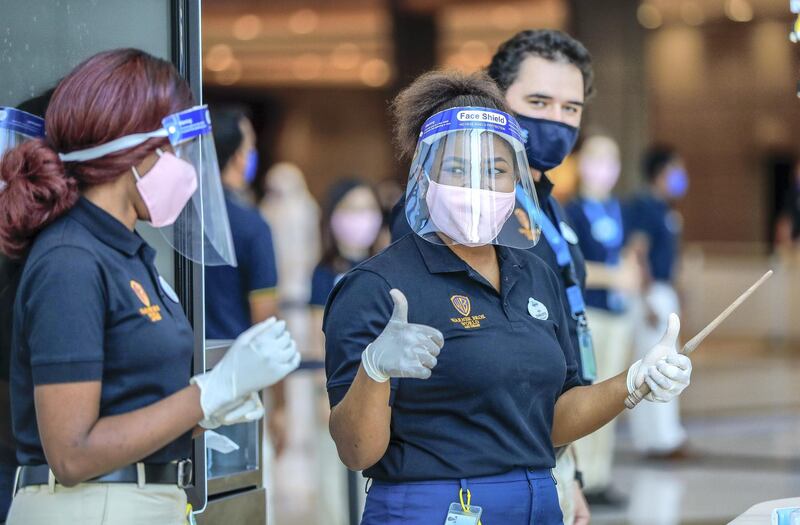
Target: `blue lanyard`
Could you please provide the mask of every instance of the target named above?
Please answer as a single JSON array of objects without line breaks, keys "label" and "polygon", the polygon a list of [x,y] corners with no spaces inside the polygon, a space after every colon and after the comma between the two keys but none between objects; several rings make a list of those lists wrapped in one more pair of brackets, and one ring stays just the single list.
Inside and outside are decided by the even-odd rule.
[{"label": "blue lanyard", "polygon": [[[567,243],[558,229],[544,212],[537,214],[528,194],[518,185],[516,190],[517,198],[529,214],[533,216],[539,215],[543,234],[551,248],[554,252],[564,281],[566,295],[573,317],[583,316],[585,311],[585,302],[578,282],[573,259]],[[562,220],[558,215],[557,207],[550,203],[556,220]],[[567,279],[567,275],[571,275],[572,279]],[[548,199],[554,199],[551,195]]]},{"label": "blue lanyard", "polygon": [[[593,200],[585,199],[581,199],[583,212],[591,224],[593,237],[607,250],[606,263],[614,265],[619,262],[619,250],[622,246],[624,241],[620,203],[613,198],[605,203]],[[602,227],[603,223],[607,223],[611,227],[616,229],[612,232],[613,236],[606,238],[598,238],[595,234],[595,228]]]}]

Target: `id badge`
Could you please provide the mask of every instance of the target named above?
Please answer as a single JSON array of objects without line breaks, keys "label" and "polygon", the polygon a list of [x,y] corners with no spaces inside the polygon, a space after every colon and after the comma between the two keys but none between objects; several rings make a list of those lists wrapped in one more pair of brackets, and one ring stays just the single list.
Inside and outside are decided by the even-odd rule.
[{"label": "id badge", "polygon": [[465,510],[460,503],[455,502],[450,505],[446,520],[444,525],[478,525],[482,514],[482,507],[471,505],[468,510]]},{"label": "id badge", "polygon": [[773,509],[771,516],[771,525],[800,525],[800,507],[787,507],[785,508],[781,508]]},{"label": "id badge", "polygon": [[597,368],[595,355],[591,333],[588,327],[585,317],[581,317],[578,323],[577,332],[582,368],[582,379],[586,381],[595,381],[597,377]]}]

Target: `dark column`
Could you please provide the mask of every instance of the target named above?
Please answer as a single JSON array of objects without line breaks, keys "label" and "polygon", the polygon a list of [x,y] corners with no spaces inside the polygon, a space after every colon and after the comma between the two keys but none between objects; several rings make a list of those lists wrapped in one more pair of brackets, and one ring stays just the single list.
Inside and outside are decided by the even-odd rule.
[{"label": "dark column", "polygon": [[582,41],[593,56],[597,96],[590,102],[583,129],[598,128],[608,133],[620,143],[623,167],[620,189],[626,191],[638,186],[640,178],[640,157],[649,140],[647,113],[646,73],[644,48],[645,30],[637,21],[636,14],[639,0],[619,0],[600,2],[593,0],[571,0],[572,18],[572,31],[575,37]]},{"label": "dark column", "polygon": [[394,95],[420,74],[432,69],[436,66],[437,35],[435,13],[429,10],[413,10],[404,8],[400,0],[392,0],[390,4],[393,24],[393,35],[395,70],[395,82],[391,89]]}]

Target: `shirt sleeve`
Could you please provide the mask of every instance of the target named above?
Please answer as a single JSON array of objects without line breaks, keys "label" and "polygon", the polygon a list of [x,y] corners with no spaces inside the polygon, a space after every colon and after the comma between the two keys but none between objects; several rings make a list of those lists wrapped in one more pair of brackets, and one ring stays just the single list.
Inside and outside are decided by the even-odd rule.
[{"label": "shirt sleeve", "polygon": [[[329,400],[332,407],[339,403],[345,396],[356,375],[361,362],[361,355],[365,348],[380,335],[391,317],[393,303],[389,294],[390,286],[382,277],[370,271],[357,269],[349,273],[339,281],[329,296],[323,323],[323,330],[325,334],[325,360]],[[393,393],[397,385],[393,378],[391,387]]]},{"label": "shirt sleeve", "polygon": [[268,224],[255,212],[252,217],[254,222],[253,234],[250,240],[245,263],[246,281],[247,291],[251,293],[261,291],[276,289],[278,279],[277,266],[271,230]]},{"label": "shirt sleeve", "polygon": [[327,300],[334,286],[334,284],[330,276],[331,272],[327,271],[322,266],[318,265],[315,269],[312,275],[310,299],[309,304],[312,306],[324,308],[327,302]]},{"label": "shirt sleeve", "polygon": [[25,280],[30,284],[19,292],[24,294],[21,302],[24,306],[22,335],[29,349],[33,380],[35,385],[100,380],[103,374],[106,295],[103,278],[97,259],[89,252],[81,248],[62,246],[51,251],[38,260]]},{"label": "shirt sleeve", "polygon": [[623,228],[626,238],[633,233],[640,232],[644,229],[641,210],[639,210],[638,200],[632,200],[623,204],[622,208],[623,224]]}]

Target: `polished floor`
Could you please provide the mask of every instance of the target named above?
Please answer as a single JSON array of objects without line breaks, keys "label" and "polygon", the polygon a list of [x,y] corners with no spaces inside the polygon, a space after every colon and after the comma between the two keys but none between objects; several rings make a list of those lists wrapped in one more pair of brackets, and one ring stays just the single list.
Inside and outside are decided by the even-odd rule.
[{"label": "polished floor", "polygon": [[[594,507],[592,523],[598,525],[625,524],[645,525],[724,524],[760,501],[800,495],[800,352],[793,345],[737,339],[733,340],[710,340],[694,358],[695,371],[692,384],[683,397],[682,410],[690,441],[692,458],[679,462],[647,461],[633,452],[624,419],[619,426],[618,447],[614,470],[615,487],[629,498],[627,507],[613,511]],[[343,486],[334,480],[319,479],[318,452],[314,448],[315,438],[297,427],[314,420],[312,414],[314,380],[297,376],[293,381],[293,445],[278,461],[275,468],[274,515],[276,525],[314,525],[348,523],[336,516],[345,503],[338,507],[329,501],[346,497]],[[321,496],[317,487],[326,487],[334,492],[334,498]]]}]

